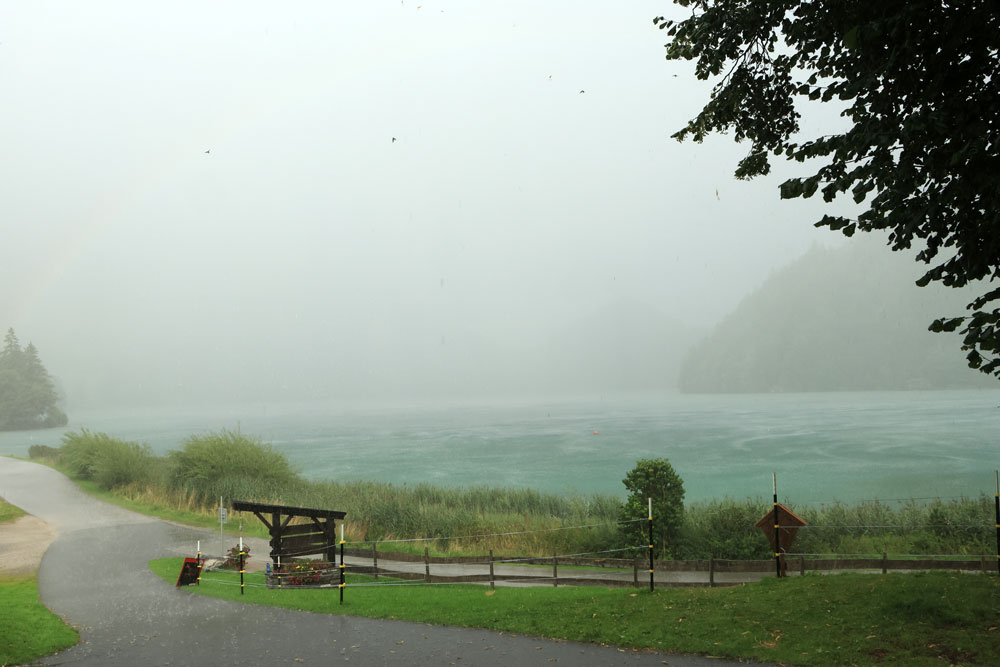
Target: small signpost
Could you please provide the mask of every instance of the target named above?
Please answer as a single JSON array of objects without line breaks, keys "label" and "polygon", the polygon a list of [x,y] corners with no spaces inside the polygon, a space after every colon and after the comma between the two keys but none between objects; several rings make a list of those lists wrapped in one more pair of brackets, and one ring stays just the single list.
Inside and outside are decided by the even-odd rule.
[{"label": "small signpost", "polygon": [[196,558],[185,558],[176,585],[177,587],[190,585],[198,583],[201,569],[201,561]]},{"label": "small signpost", "polygon": [[796,537],[799,528],[806,525],[805,521],[782,504],[775,502],[774,509],[770,511],[755,524],[767,537],[771,544],[775,556],[777,577],[783,577],[787,569],[787,564],[782,557],[784,553],[787,553]]}]

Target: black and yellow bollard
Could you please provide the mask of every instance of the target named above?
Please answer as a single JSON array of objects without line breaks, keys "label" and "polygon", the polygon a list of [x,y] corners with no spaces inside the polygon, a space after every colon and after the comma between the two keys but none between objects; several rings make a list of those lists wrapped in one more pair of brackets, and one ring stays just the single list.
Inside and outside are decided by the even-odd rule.
[{"label": "black and yellow bollard", "polygon": [[652,503],[652,499],[648,498],[648,513],[649,535],[649,570],[650,592],[654,592],[654,556],[653,551],[654,547],[653,538],[653,526]]},{"label": "black and yellow bollard", "polygon": [[240,584],[241,588],[240,592],[242,596],[245,592],[245,583],[244,579],[245,571],[245,554],[242,537],[241,535],[240,540],[239,548],[240,566]]},{"label": "black and yellow bollard", "polygon": [[781,578],[780,543],[780,538],[779,529],[780,529],[776,488],[776,473],[773,473],[773,509],[774,531],[774,545],[776,572],[777,577]]},{"label": "black and yellow bollard", "polygon": [[345,582],[345,574],[344,551],[345,546],[344,533],[344,527],[342,522],[341,527],[340,554],[340,564],[339,568],[340,574],[340,581],[339,585],[340,593],[340,604],[343,605]]}]

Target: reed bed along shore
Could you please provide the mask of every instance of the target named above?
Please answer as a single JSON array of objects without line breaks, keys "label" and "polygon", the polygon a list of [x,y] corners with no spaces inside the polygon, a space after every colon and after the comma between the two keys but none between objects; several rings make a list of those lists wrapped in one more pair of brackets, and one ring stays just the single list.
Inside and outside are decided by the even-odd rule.
[{"label": "reed bed along shore", "polygon": [[[51,462],[76,480],[142,511],[202,526],[217,526],[217,504],[241,500],[346,511],[346,539],[354,543],[432,538],[431,542],[395,544],[393,550],[423,550],[424,545],[440,554],[481,554],[490,549],[503,554],[540,555],[593,552],[642,546],[628,543],[619,523],[624,498],[603,494],[567,496],[520,488],[476,486],[451,488],[424,484],[392,484],[376,481],[308,481],[296,472],[285,456],[254,436],[225,431],[188,438],[179,449],[157,457],[147,445],[83,430],[65,434],[61,448],[32,446],[29,456]],[[804,554],[976,555],[996,553],[992,496],[961,498],[790,506],[809,526],[800,530],[791,551]],[[759,559],[773,556],[769,542],[754,524],[772,508],[770,500],[725,498],[686,504],[677,542],[669,549],[675,559]],[[254,517],[245,517],[244,533],[266,537],[263,526]]]}]

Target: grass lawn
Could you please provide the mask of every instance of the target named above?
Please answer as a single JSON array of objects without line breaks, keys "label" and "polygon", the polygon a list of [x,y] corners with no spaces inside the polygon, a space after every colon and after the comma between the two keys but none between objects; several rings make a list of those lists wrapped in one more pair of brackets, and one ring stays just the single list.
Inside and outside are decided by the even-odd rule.
[{"label": "grass lawn", "polygon": [[13,522],[25,514],[25,512],[18,507],[5,502],[1,497],[0,500],[0,524],[9,522]]},{"label": "grass lawn", "polygon": [[[21,664],[64,649],[77,643],[78,633],[52,613],[40,602],[35,575],[14,577],[0,575],[0,665]],[[0,500],[0,523],[13,521],[24,514],[23,510]]]},{"label": "grass lawn", "polygon": [[79,641],[78,633],[46,608],[39,600],[36,576],[32,575],[21,577],[0,577],[0,665],[28,663],[42,656],[52,654],[74,645]]},{"label": "grass lawn", "polygon": [[[654,592],[590,587],[487,588],[479,585],[352,587],[349,577],[342,607],[337,589],[271,590],[254,585],[262,583],[261,575],[248,578],[246,592],[241,598],[238,573],[206,572],[201,586],[188,587],[188,592],[236,601],[324,613],[396,619],[502,631],[632,648],[694,653],[803,665],[857,664],[914,665],[941,664],[1000,665],[1000,581],[994,576],[939,573],[812,575],[781,580],[769,579],[739,587],[664,589]],[[174,558],[153,561],[149,567],[167,582],[175,583],[182,561]]]}]

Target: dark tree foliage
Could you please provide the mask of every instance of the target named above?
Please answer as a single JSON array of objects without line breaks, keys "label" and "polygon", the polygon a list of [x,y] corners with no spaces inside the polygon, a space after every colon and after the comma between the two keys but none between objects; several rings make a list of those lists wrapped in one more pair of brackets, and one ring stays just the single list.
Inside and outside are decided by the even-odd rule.
[{"label": "dark tree foliage", "polygon": [[35,346],[30,342],[26,348],[22,348],[13,329],[9,329],[4,338],[4,344],[0,352],[0,430],[23,430],[66,425],[67,416],[57,405],[58,397],[52,379],[42,364]]},{"label": "dark tree foliage", "polygon": [[[699,79],[718,79],[710,99],[699,114],[673,137],[700,141],[711,132],[731,131],[737,140],[750,140],[749,153],[737,164],[736,177],[746,179],[769,173],[771,155],[819,166],[814,172],[781,184],[781,198],[810,197],[819,191],[828,203],[844,192],[866,207],[857,219],[826,215],[816,223],[850,236],[857,231],[887,230],[892,250],[916,249],[915,259],[929,266],[917,285],[938,281],[952,288],[1000,277],[1000,70],[1000,10],[995,0],[903,0],[806,2],[802,0],[673,0],[692,12],[682,21],[654,20],[670,37],[666,59],[694,61]],[[930,326],[931,331],[961,331],[969,366],[1000,377],[1000,288],[991,287],[968,304],[969,315],[936,319]],[[798,102],[839,100],[851,125],[844,133],[800,138]]]},{"label": "dark tree foliage", "polygon": [[684,490],[683,481],[666,458],[640,459],[622,482],[630,493],[621,508],[622,527],[626,543],[632,546],[649,544],[649,528],[648,517],[648,499],[652,499],[653,519],[653,547],[663,556],[677,554],[678,537],[684,518]]}]

